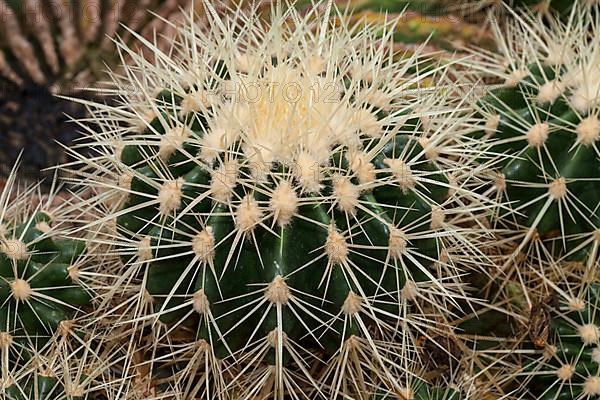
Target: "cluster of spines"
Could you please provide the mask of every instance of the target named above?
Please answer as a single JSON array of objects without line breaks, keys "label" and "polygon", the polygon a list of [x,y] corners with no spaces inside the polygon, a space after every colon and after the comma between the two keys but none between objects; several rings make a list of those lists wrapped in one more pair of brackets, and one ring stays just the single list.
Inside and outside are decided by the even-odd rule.
[{"label": "cluster of spines", "polygon": [[[394,376],[403,368],[389,361],[389,348],[398,334],[415,339],[410,330],[427,336],[444,329],[449,317],[438,310],[459,310],[467,298],[457,268],[471,268],[484,261],[475,244],[481,234],[468,226],[475,218],[472,209],[484,210],[482,197],[470,189],[475,171],[465,167],[474,157],[461,102],[441,90],[421,86],[424,77],[444,78],[439,67],[413,76],[410,70],[421,62],[417,54],[399,62],[392,59],[391,24],[379,34],[369,27],[334,28],[314,11],[304,17],[290,11],[274,16],[271,29],[264,31],[252,17],[237,13],[231,20],[211,19],[209,32],[199,30],[192,19],[180,28],[169,55],[150,45],[156,62],[151,64],[123,45],[122,51],[136,61],[115,78],[125,108],[97,106],[94,119],[102,128],[100,132],[88,131],[98,158],[81,160],[85,185],[98,191],[88,204],[105,208],[109,212],[89,226],[107,225],[105,243],[112,243],[127,264],[122,279],[141,284],[134,322],[161,327],[163,340],[177,330],[196,330],[194,320],[204,320],[194,338],[179,348],[161,344],[156,350],[188,353],[190,360],[173,384],[225,396],[238,389],[250,396],[265,391],[279,397],[292,390],[296,377],[303,390],[325,397],[328,390],[340,394],[357,389],[340,384],[358,372],[368,384],[360,389],[374,392],[380,383],[399,391]],[[304,360],[333,357],[332,369],[323,377],[313,376]],[[231,97],[231,89],[257,89],[263,97],[255,102]],[[293,102],[271,83],[292,84],[302,92]],[[316,99],[313,84],[320,86],[330,102]],[[238,370],[227,384],[218,376]],[[369,362],[372,371],[360,371],[360,361]],[[265,272],[266,265],[291,268]],[[196,363],[200,361],[213,376],[207,376]],[[384,272],[367,268],[369,263],[378,265]],[[197,378],[205,385],[194,387]]]},{"label": "cluster of spines", "polygon": [[600,136],[600,121],[598,117],[598,86],[595,78],[599,73],[595,49],[597,42],[597,19],[592,7],[579,6],[574,8],[567,22],[554,19],[548,24],[537,21],[531,14],[515,15],[515,21],[505,29],[495,28],[503,54],[503,61],[486,55],[476,64],[476,68],[504,80],[500,87],[493,90],[478,102],[477,107],[486,121],[482,133],[493,144],[488,149],[496,172],[493,189],[497,194],[498,200],[506,202],[494,217],[494,225],[514,231],[523,238],[512,254],[528,253],[527,247],[538,241],[546,245],[541,256],[580,261],[595,257],[593,250],[598,239],[597,188],[600,177],[598,143]]}]

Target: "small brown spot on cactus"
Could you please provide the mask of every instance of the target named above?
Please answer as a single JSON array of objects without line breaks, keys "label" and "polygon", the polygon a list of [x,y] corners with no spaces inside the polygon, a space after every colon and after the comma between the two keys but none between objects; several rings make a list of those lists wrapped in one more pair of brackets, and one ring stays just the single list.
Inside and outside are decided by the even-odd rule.
[{"label": "small brown spot on cactus", "polygon": [[415,179],[411,170],[410,166],[403,161],[399,159],[391,159],[387,158],[389,159],[384,159],[384,163],[389,166],[392,173],[395,177],[400,187],[405,195],[409,191],[415,187]]},{"label": "small brown spot on cactus", "polygon": [[51,230],[51,228],[49,224],[45,221],[40,221],[35,224],[35,228],[41,232],[45,234],[48,234]]},{"label": "small brown spot on cactus", "polygon": [[70,279],[74,282],[79,282],[81,277],[81,273],[79,268],[75,265],[72,265],[68,267],[68,272]]},{"label": "small brown spot on cactus", "polygon": [[64,337],[68,336],[69,334],[73,332],[73,329],[75,325],[74,321],[70,320],[64,320],[59,323],[57,330],[60,335]]},{"label": "small brown spot on cactus", "polygon": [[332,177],[333,185],[333,196],[335,199],[340,210],[349,214],[354,214],[356,209],[359,204],[359,198],[360,192],[358,187],[351,182],[349,178],[340,175],[336,175]]},{"label": "small brown spot on cactus", "polygon": [[538,92],[537,99],[537,103],[541,105],[553,104],[556,100],[563,92],[565,88],[564,84],[557,80],[553,80],[548,82],[541,86]]},{"label": "small brown spot on cactus", "polygon": [[583,311],[585,308],[586,303],[583,299],[577,298],[570,298],[568,302],[568,309],[571,311]]},{"label": "small brown spot on cactus", "polygon": [[151,245],[151,236],[147,236],[140,240],[137,246],[137,256],[139,261],[146,262],[153,259],[153,253]]},{"label": "small brown spot on cactus", "polygon": [[164,161],[168,160],[170,156],[180,149],[185,141],[191,136],[192,132],[187,126],[178,126],[170,129],[163,135],[161,135],[160,143],[159,145],[158,156]]},{"label": "small brown spot on cactus", "polygon": [[486,134],[487,138],[493,136],[496,132],[498,128],[501,119],[499,115],[493,115],[489,117],[488,117],[485,123],[484,130]]},{"label": "small brown spot on cactus", "polygon": [[431,222],[430,227],[432,230],[436,230],[442,228],[445,220],[445,216],[444,212],[442,208],[438,206],[432,206],[431,211]]},{"label": "small brown spot on cactus", "polygon": [[401,295],[403,299],[405,299],[409,301],[413,301],[417,299],[418,293],[418,288],[415,282],[411,281],[412,280],[407,280],[404,286],[401,291]]},{"label": "small brown spot on cactus", "polygon": [[0,332],[0,349],[5,350],[9,348],[12,344],[13,342],[13,338],[9,333],[5,332]]},{"label": "small brown spot on cactus", "polygon": [[515,70],[506,78],[505,82],[505,86],[509,88],[513,88],[517,86],[522,80],[528,76],[529,76],[529,71],[525,69],[521,70]]}]

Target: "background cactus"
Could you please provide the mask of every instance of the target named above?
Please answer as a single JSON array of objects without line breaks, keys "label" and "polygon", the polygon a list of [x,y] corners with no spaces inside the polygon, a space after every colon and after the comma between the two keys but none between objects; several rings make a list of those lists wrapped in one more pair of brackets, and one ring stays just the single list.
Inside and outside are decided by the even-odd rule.
[{"label": "background cactus", "polygon": [[523,237],[514,252],[515,257],[533,242],[543,243],[545,247],[538,256],[564,257],[574,260],[594,259],[597,255],[598,229],[600,225],[597,206],[599,202],[600,157],[597,144],[600,137],[598,70],[598,25],[596,7],[581,7],[574,11],[573,17],[564,23],[557,19],[544,24],[530,13],[516,17],[505,33],[496,26],[496,36],[504,53],[501,59],[486,55],[472,66],[503,81],[477,102],[477,107],[486,121],[482,135],[492,140],[491,152],[495,154],[495,188],[498,198],[509,204],[499,210],[494,223],[517,231]]},{"label": "background cactus", "polygon": [[71,96],[94,98],[95,93],[82,90],[99,84],[105,77],[106,65],[115,66],[123,61],[117,59],[113,41],[117,36],[133,48],[144,49],[131,32],[140,32],[143,39],[152,39],[155,31],[159,32],[157,46],[164,48],[169,45],[168,38],[172,33],[172,28],[167,21],[175,21],[182,18],[182,10],[189,10],[192,0],[170,0],[166,1],[146,0],[134,3],[124,1],[94,0],[77,1],[73,0],[41,2],[34,0],[1,0],[0,5],[0,122],[0,145],[3,150],[0,154],[0,176],[6,177],[22,149],[25,149],[21,174],[35,181],[42,175],[51,179],[52,173],[41,173],[42,169],[67,161],[64,150],[55,141],[68,145],[81,136],[75,124],[69,122],[70,118],[81,119],[86,116],[85,106],[58,98],[57,94]]},{"label": "background cactus", "polygon": [[600,321],[599,306],[600,287],[596,282],[581,288],[579,293],[552,294],[543,299],[532,309],[530,319],[543,319],[545,324],[533,336],[531,348],[538,349],[535,357],[525,355],[525,372],[527,392],[545,400],[567,398],[595,398],[600,395],[600,346]]},{"label": "background cactus", "polygon": [[[463,227],[483,199],[469,187],[475,174],[466,114],[452,91],[441,91],[445,77],[440,66],[415,74],[423,56],[416,55],[394,61],[392,22],[378,28],[338,26],[329,18],[329,10],[314,9],[303,16],[275,5],[269,26],[241,11],[224,20],[212,15],[209,32],[200,31],[192,20],[179,27],[174,48],[167,54],[152,46],[156,63],[150,63],[123,44],[120,50],[134,59],[122,77],[114,75],[124,107],[97,107],[94,120],[102,130],[89,129],[89,145],[99,156],[90,160],[80,155],[84,187],[96,188],[99,194],[88,202],[107,207],[106,215],[88,226],[116,221],[116,230],[108,237],[127,264],[121,276],[141,280],[140,308],[151,309],[151,315],[136,313],[133,320],[154,319],[194,333],[185,345],[193,355],[175,385],[196,391],[193,395],[248,396],[265,393],[281,399],[296,384],[298,396],[334,397],[343,395],[367,398],[381,385],[397,392],[396,371],[401,368],[386,358],[398,335],[404,334],[413,347],[417,335],[449,331],[448,320],[459,310],[455,298],[468,299],[460,282],[458,268],[474,268],[484,260],[477,248],[478,230]],[[332,372],[317,377],[304,364],[312,359]],[[424,78],[433,78],[440,87],[422,87]],[[361,374],[361,384],[350,383],[354,373]],[[373,366],[363,371],[363,361]]]},{"label": "background cactus", "polygon": [[89,304],[92,294],[91,289],[85,286],[82,273],[82,255],[85,249],[85,243],[61,238],[60,214],[61,208],[51,206],[54,195],[50,195],[46,200],[40,201],[39,188],[35,186],[24,189],[18,188],[13,172],[0,196],[1,207],[0,258],[0,329],[3,345],[7,350],[12,347],[16,353],[27,354],[26,347],[34,345],[44,344],[50,336],[60,328],[61,323],[71,319],[78,307]]}]

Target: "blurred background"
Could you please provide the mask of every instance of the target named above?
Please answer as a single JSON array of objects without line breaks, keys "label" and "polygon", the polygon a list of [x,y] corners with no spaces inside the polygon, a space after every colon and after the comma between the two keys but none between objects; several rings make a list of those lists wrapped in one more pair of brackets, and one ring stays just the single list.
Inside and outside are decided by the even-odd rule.
[{"label": "blurred background", "polygon": [[[119,38],[132,47],[144,53],[144,47],[132,32],[137,32],[145,39],[155,41],[164,49],[168,47],[174,31],[169,22],[175,23],[193,6],[200,20],[204,11],[200,0],[141,0],[136,2],[120,0],[0,0],[0,182],[10,171],[14,162],[22,151],[22,178],[33,180],[53,175],[47,168],[69,161],[62,145],[69,146],[81,137],[81,128],[71,120],[86,118],[86,107],[58,96],[101,100],[96,93],[83,89],[103,86],[107,68],[118,69],[118,65],[128,60],[119,60],[116,55],[114,39]],[[410,51],[411,47],[425,45],[440,57],[456,57],[465,46],[488,47],[492,44],[484,18],[492,7],[502,7],[501,0],[467,1],[431,0],[342,0],[337,2],[355,23],[383,24],[386,19],[395,18],[402,13],[395,34],[398,50]],[[231,1],[217,3],[220,12],[228,12],[227,7],[256,7],[255,12],[262,13],[275,1]],[[301,0],[294,5],[302,10],[315,5],[323,7],[325,2]]]}]

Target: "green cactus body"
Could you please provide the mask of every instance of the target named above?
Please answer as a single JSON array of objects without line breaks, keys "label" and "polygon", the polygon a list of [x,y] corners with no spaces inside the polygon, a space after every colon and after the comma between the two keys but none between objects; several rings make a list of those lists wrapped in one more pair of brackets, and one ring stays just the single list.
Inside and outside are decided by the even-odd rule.
[{"label": "green cactus body", "polygon": [[39,212],[20,224],[12,226],[3,226],[0,257],[0,332],[7,333],[12,336],[12,340],[26,343],[30,341],[41,342],[56,331],[61,321],[71,319],[77,307],[90,303],[90,294],[72,279],[78,274],[70,265],[84,252],[85,243],[68,240],[56,240],[51,233],[51,220],[47,213]]},{"label": "green cactus body", "polygon": [[[420,238],[410,243],[415,255],[403,258],[402,267],[389,265],[396,255],[390,252],[390,248],[401,253],[406,245],[400,230],[410,229],[413,233],[430,231],[432,208],[448,195],[447,180],[436,164],[427,160],[417,139],[422,125],[418,121],[397,127],[404,133],[394,135],[362,169],[372,172],[379,183],[373,190],[359,192],[359,179],[350,168],[351,150],[341,146],[334,151],[324,172],[318,192],[302,195],[294,189],[294,172],[289,166],[278,164],[271,165],[268,178],[259,180],[250,192],[234,175],[251,177],[250,162],[242,157],[224,163],[216,161],[208,165],[198,165],[185,159],[184,152],[197,153],[202,149],[194,144],[201,140],[208,126],[192,126],[190,139],[165,162],[166,169],[159,171],[154,163],[139,159],[138,154],[160,154],[160,144],[145,146],[128,145],[123,149],[122,162],[133,167],[132,192],[118,220],[119,226],[150,238],[151,259],[146,288],[159,302],[156,307],[172,308],[193,295],[195,311],[206,313],[210,303],[210,314],[226,316],[219,319],[218,328],[223,333],[243,321],[227,344],[236,349],[243,345],[258,327],[265,336],[277,326],[276,309],[267,313],[255,312],[249,316],[240,307],[263,297],[270,303],[256,305],[266,309],[273,305],[287,305],[293,292],[308,294],[305,307],[311,307],[314,318],[299,318],[293,306],[280,308],[284,331],[292,340],[300,340],[308,330],[316,332],[323,323],[344,310],[349,316],[358,311],[363,297],[371,298],[384,309],[397,313],[396,299],[408,275],[418,280],[429,279],[419,268],[427,267],[437,260],[439,244],[435,238]],[[421,195],[408,186],[402,188],[387,163],[391,160],[413,160],[415,167],[395,173],[422,174],[429,177]],[[160,215],[164,203],[134,209],[152,197],[165,195],[166,185],[181,192],[181,200],[165,223],[149,224]],[[343,318],[331,326],[325,337],[337,348],[344,332],[346,338],[360,332],[357,325],[344,326]],[[280,213],[257,224],[251,217],[266,212],[264,205],[282,200],[281,208],[271,208]],[[241,200],[215,201],[215,186],[231,182],[230,194]],[[211,116],[193,112],[180,119],[180,123],[205,120]],[[163,321],[172,321],[190,312],[189,307],[162,316]],[[361,148],[370,149],[381,145],[380,141],[363,135]],[[203,324],[199,334],[206,339],[218,337],[218,333]],[[179,297],[162,304],[160,299],[169,295],[175,287]],[[159,108],[173,116],[168,103],[159,99]],[[220,160],[235,152],[237,143],[218,156]],[[158,117],[149,124],[165,135]],[[338,202],[326,196],[338,197],[343,190],[345,196]],[[252,234],[243,240],[238,236],[246,232]],[[164,182],[160,176],[170,176],[169,182]],[[363,252],[351,250],[367,246]],[[240,299],[223,303],[222,299]],[[360,203],[360,209],[349,211]],[[264,291],[256,293],[261,284]]]},{"label": "green cactus body", "polygon": [[600,346],[600,317],[598,313],[600,302],[600,285],[594,284],[587,289],[587,300],[583,302],[572,302],[564,313],[557,315],[552,311],[553,316],[550,328],[550,344],[546,346],[544,357],[530,362],[525,368],[525,374],[531,374],[531,381],[527,386],[531,392],[544,400],[550,400],[580,398],[597,398],[600,394]]},{"label": "green cactus body", "polygon": [[507,51],[506,56],[512,63],[509,71],[499,73],[506,81],[503,87],[494,89],[479,102],[478,107],[487,120],[484,133],[494,141],[490,151],[499,156],[494,166],[499,174],[496,180],[496,188],[510,205],[499,212],[500,224],[530,228],[527,240],[540,239],[553,249],[549,251],[558,256],[566,256],[573,260],[584,260],[592,247],[600,225],[598,206],[600,199],[600,159],[597,142],[600,137],[600,121],[598,117],[598,102],[597,81],[600,71],[592,52],[593,44],[570,47],[557,46],[555,40],[568,37],[573,30],[587,36],[585,25],[591,28],[592,12],[588,11],[576,25],[563,27],[558,20],[553,28],[531,21],[535,34],[518,25],[525,44],[537,40],[538,34],[548,39],[546,43],[534,45],[542,47],[539,54],[527,54],[528,63],[523,63],[513,44],[504,46]]}]

